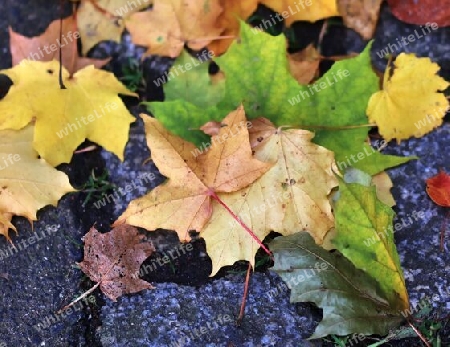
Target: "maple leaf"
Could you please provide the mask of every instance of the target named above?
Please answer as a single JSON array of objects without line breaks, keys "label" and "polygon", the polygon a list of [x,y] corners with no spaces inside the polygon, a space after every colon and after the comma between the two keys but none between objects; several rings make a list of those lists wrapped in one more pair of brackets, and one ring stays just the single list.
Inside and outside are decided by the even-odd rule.
[{"label": "maple leaf", "polygon": [[[52,22],[50,24],[42,35],[30,38],[23,36],[15,32],[9,26],[10,42],[10,47],[13,66],[18,64],[24,59],[39,61],[46,61],[59,60],[61,51],[62,56],[62,65],[72,74],[88,65],[93,65],[97,68],[100,68],[107,63],[110,59],[99,60],[78,56],[76,43],[79,36],[76,27],[76,23],[74,18],[71,16],[60,21],[59,19]],[[62,38],[60,41],[60,29]]]},{"label": "maple leaf", "polygon": [[216,213],[211,204],[212,195],[222,196],[245,187],[253,182],[272,166],[253,158],[249,143],[248,132],[243,108],[239,107],[236,111],[231,112],[222,122],[225,126],[221,128],[219,134],[211,139],[212,144],[208,151],[200,154],[198,149],[191,143],[171,134],[155,119],[142,115],[146,129],[147,143],[151,151],[153,161],[161,173],[169,178],[168,182],[157,187],[145,196],[131,202],[125,211],[114,224],[126,223],[152,230],[159,228],[174,230],[178,233],[180,240],[191,240],[188,231],[193,230],[200,232],[213,213]]},{"label": "maple leaf", "polygon": [[433,201],[440,206],[446,207],[450,207],[450,176],[441,170],[438,174],[426,180],[427,185],[426,190],[428,194]]},{"label": "maple leaf", "polygon": [[310,339],[320,338],[330,334],[345,335],[356,333],[368,335],[374,334],[386,335],[390,329],[400,324],[403,318],[396,309],[390,306],[383,295],[379,285],[376,280],[357,268],[338,252],[330,253],[315,244],[308,233],[297,233],[293,235],[275,238],[269,245],[275,257],[273,270],[279,274],[291,290],[290,302],[313,302],[319,307],[323,309],[323,317]]},{"label": "maple leaf", "polygon": [[30,221],[37,220],[36,213],[40,208],[50,204],[55,206],[58,200],[66,193],[75,191],[70,184],[67,176],[62,172],[57,171],[42,159],[38,159],[38,154],[32,149],[32,142],[34,127],[29,125],[19,131],[7,130],[0,131],[0,176],[1,185],[0,190],[0,234],[5,236],[10,241],[8,234],[8,229],[16,230],[10,222],[13,215],[24,216]]},{"label": "maple leaf", "polygon": [[[169,80],[164,85],[164,93],[165,97],[164,102],[174,101],[180,99],[188,100],[193,104],[203,109],[215,105],[222,100],[225,90],[225,81],[223,73],[219,72],[214,75],[209,75],[208,70],[208,66],[207,55],[202,55],[200,60],[193,57],[183,50],[179,57],[175,61],[167,75]],[[186,69],[189,73],[180,72],[180,67]]]},{"label": "maple leaf", "polygon": [[167,0],[155,0],[152,10],[143,12],[135,13],[126,20],[126,28],[130,32],[133,43],[149,47],[144,55],[156,54],[176,58],[181,52],[185,44],[193,50],[198,50],[204,47],[219,35],[222,29],[216,26],[217,18],[222,10],[218,0],[199,1]]},{"label": "maple leaf", "polygon": [[384,75],[383,90],[373,94],[369,101],[367,108],[367,114],[371,122],[376,122],[380,133],[387,142],[396,137],[398,143],[402,140],[413,136],[420,137],[442,124],[442,119],[449,108],[449,103],[444,94],[436,91],[446,89],[450,84],[436,74],[440,67],[428,58],[418,58],[411,54],[401,53],[394,62],[395,68],[393,72],[391,67],[387,67]]},{"label": "maple leaf", "polygon": [[218,27],[223,28],[222,32],[220,34],[221,38],[213,41],[207,46],[209,50],[215,53],[216,56],[223,54],[231,44],[239,35],[240,25],[239,19],[246,20],[250,15],[256,11],[257,7],[257,0],[249,0],[245,1],[239,0],[218,0],[223,10],[217,19]]},{"label": "maple leaf", "polygon": [[337,0],[338,11],[342,15],[345,25],[349,28],[353,29],[361,35],[366,40],[372,38],[377,24],[379,13],[382,0],[360,0],[356,1],[350,0]]},{"label": "maple leaf", "polygon": [[303,50],[299,52],[291,54],[288,54],[289,69],[294,78],[301,84],[307,84],[317,77],[319,72],[318,70],[321,59],[321,56],[314,46],[310,44]]},{"label": "maple leaf", "polygon": [[85,244],[83,261],[78,264],[83,272],[93,281],[98,282],[95,287],[99,286],[102,292],[112,300],[115,301],[121,296],[125,294],[138,292],[145,289],[150,289],[155,288],[145,281],[138,278],[135,274],[139,272],[140,265],[144,260],[150,256],[155,249],[151,243],[142,243],[144,236],[138,234],[137,228],[127,225],[122,225],[113,229],[107,233],[99,233],[94,226],[90,230],[83,238]]},{"label": "maple leaf", "polygon": [[58,77],[59,63],[55,61],[47,62],[32,62],[25,60],[18,65],[10,69],[0,71],[12,80],[13,84],[8,93],[0,102],[0,129],[20,129],[36,118],[36,122],[33,146],[40,156],[54,166],[64,162],[69,162],[75,149],[87,138],[101,145],[122,159],[124,148],[128,138],[129,124],[135,120],[123,104],[117,94],[137,96],[122,85],[111,73],[96,69],[91,65],[75,73],[73,78],[69,78],[69,73],[63,67],[62,74],[62,79],[66,89],[61,89],[58,83]]},{"label": "maple leaf", "polygon": [[[311,142],[313,134],[304,130],[285,130],[277,129],[268,120],[261,118],[253,121],[253,125],[250,129],[250,143],[256,144],[253,148],[255,158],[265,162],[274,163],[273,167],[249,186],[236,192],[225,195],[221,199],[254,233],[261,241],[272,231],[287,235],[304,230],[309,232],[318,244],[322,244],[325,233],[335,225],[328,196],[332,188],[337,186],[337,181],[331,169],[333,161],[333,153]],[[222,266],[230,265],[239,260],[247,260],[254,266],[254,258],[259,246],[225,210],[218,210],[200,234],[205,240],[208,254],[212,261],[212,277]]]},{"label": "maple leaf", "polygon": [[381,172],[373,176],[355,168],[350,168],[345,171],[343,178],[346,183],[357,183],[366,187],[375,186],[378,199],[382,202],[390,207],[394,206],[396,204],[394,199],[390,191],[393,186],[392,182],[389,176],[386,172]]},{"label": "maple leaf", "polygon": [[306,2],[298,2],[295,0],[285,0],[281,1],[277,0],[259,0],[259,2],[272,9],[283,16],[278,15],[280,19],[285,18],[286,24],[289,28],[294,21],[308,21],[313,22],[327,17],[340,16],[336,4],[336,0],[317,0]]},{"label": "maple leaf", "polygon": [[338,250],[357,267],[378,280],[382,294],[386,297],[392,309],[403,310],[409,308],[409,301],[404,279],[398,255],[394,241],[392,224],[394,213],[391,208],[379,201],[376,196],[375,187],[366,187],[359,184],[341,182],[339,186],[340,195],[335,207],[336,229],[336,234],[332,241]]},{"label": "maple leaf", "polygon": [[[233,109],[242,102],[249,118],[264,116],[279,126],[289,125],[304,128],[310,126],[315,132],[314,142],[333,151],[337,162],[356,167],[370,174],[374,174],[408,161],[410,158],[383,155],[366,144],[368,127],[355,128],[355,126],[367,124],[365,113],[367,101],[374,92],[378,90],[378,79],[372,69],[370,57],[370,43],[358,57],[336,62],[326,74],[312,85],[301,86],[290,73],[286,56],[286,38],[282,35],[274,37],[262,32],[252,32],[248,25],[241,22],[240,42],[232,44],[228,51],[220,57],[214,59],[226,76],[225,96],[216,107],[221,110]],[[362,159],[350,160],[361,153]]]},{"label": "maple leaf", "polygon": [[111,40],[119,43],[121,39],[121,35],[125,27],[124,19],[125,19],[134,13],[151,5],[153,0],[144,0],[133,2],[134,6],[130,6],[130,0],[98,0],[92,1],[86,0],[81,2],[77,12],[77,21],[82,43],[82,51],[84,56],[94,46],[101,41],[107,40]]}]

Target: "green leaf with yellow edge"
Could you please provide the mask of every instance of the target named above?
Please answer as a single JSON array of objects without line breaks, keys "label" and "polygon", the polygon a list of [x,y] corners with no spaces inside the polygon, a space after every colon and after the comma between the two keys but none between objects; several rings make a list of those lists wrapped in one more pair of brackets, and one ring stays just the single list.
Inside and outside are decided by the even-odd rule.
[{"label": "green leaf with yellow edge", "polygon": [[59,84],[58,77],[59,65],[58,61],[44,62],[23,60],[19,65],[1,72],[8,76],[14,83],[7,94],[0,102],[0,130],[7,129],[21,129],[35,119],[35,129],[33,147],[39,154],[43,158],[53,166],[70,162],[74,151],[86,138],[97,143],[115,154],[122,160],[125,146],[128,139],[129,126],[135,119],[128,111],[117,94],[136,96],[118,81],[112,73],[96,69],[92,65],[79,70],[71,79],[66,69],[62,67],[62,80],[66,88],[62,89]]},{"label": "green leaf with yellow edge", "polygon": [[[407,162],[408,158],[385,156],[371,149],[366,143],[369,127],[365,126],[368,122],[365,112],[368,100],[372,94],[378,90],[378,79],[371,67],[370,54],[370,43],[358,57],[336,62],[326,74],[312,85],[305,86],[299,85],[289,71],[286,55],[286,38],[282,35],[275,37],[255,29],[251,29],[247,24],[241,22],[240,40],[234,42],[225,54],[215,59],[226,76],[226,95],[217,108],[230,110],[243,103],[249,119],[259,116],[267,117],[278,126],[289,125],[316,132],[314,142],[335,152],[336,161],[352,165],[371,174],[375,174],[387,168]],[[351,160],[359,155],[362,159]],[[359,125],[363,127],[353,128]]]},{"label": "green leaf with yellow edge", "polygon": [[165,101],[173,101],[181,99],[186,100],[198,107],[203,108],[214,106],[223,99],[225,88],[225,80],[222,72],[213,75],[209,75],[208,70],[209,63],[205,60],[209,57],[206,55],[201,56],[199,60],[183,50],[180,56],[176,59],[167,76],[168,81],[164,85]]},{"label": "green leaf with yellow edge", "polygon": [[403,310],[409,308],[409,301],[402,270],[394,241],[392,226],[394,213],[392,209],[378,200],[375,187],[366,187],[359,184],[348,184],[341,181],[339,187],[339,198],[335,205],[336,234],[332,241],[336,248],[358,268],[379,281],[382,294],[388,299],[392,309]]},{"label": "green leaf with yellow edge", "polygon": [[314,241],[308,233],[301,232],[288,236],[275,238],[268,246],[274,254],[274,265],[273,270],[279,274],[291,290],[290,302],[313,302],[319,307],[323,309],[323,319],[317,327],[311,339],[320,338],[330,334],[345,335],[356,333],[368,335],[375,334],[386,335],[391,328],[399,325],[402,319],[399,313],[391,307],[381,293],[378,283],[366,273],[358,269],[338,252],[331,253],[316,245]]},{"label": "green leaf with yellow edge", "polygon": [[373,94],[367,107],[367,113],[371,122],[377,122],[380,134],[388,141],[394,138],[399,142],[412,136],[420,137],[442,124],[444,116],[449,109],[449,103],[444,94],[436,91],[442,91],[450,86],[448,82],[437,75],[439,68],[438,64],[432,62],[428,57],[418,58],[413,54],[401,53],[394,62],[395,68],[392,73],[392,68],[388,66],[384,76],[383,90]]}]

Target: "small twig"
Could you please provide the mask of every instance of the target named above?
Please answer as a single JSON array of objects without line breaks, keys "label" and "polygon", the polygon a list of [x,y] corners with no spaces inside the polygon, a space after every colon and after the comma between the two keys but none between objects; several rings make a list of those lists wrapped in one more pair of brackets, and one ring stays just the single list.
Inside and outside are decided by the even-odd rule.
[{"label": "small twig", "polygon": [[245,311],[246,302],[248,294],[249,283],[250,281],[250,275],[252,267],[249,261],[244,287],[244,291],[241,304],[239,316],[236,322],[236,326],[240,326],[244,317]]},{"label": "small twig", "polygon": [[448,220],[450,217],[450,210],[445,217],[443,223],[441,227],[440,238],[440,248],[441,252],[444,252],[445,250],[444,246],[445,240],[445,234]]},{"label": "small twig", "polygon": [[429,343],[418,329],[412,324],[410,319],[408,318],[407,317],[407,321],[410,326],[418,336],[424,343],[427,347],[431,347],[431,345]]},{"label": "small twig", "polygon": [[91,288],[73,301],[69,304],[65,306],[56,312],[56,314],[60,314],[61,313],[72,306],[79,301],[94,291],[101,283],[102,282],[99,282],[96,284]]}]

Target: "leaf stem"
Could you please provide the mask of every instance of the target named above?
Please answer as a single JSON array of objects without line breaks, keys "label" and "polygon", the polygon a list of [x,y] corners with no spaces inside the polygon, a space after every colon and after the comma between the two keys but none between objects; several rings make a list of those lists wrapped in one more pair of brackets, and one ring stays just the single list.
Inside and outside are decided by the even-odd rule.
[{"label": "leaf stem", "polygon": [[227,210],[236,221],[246,230],[259,245],[271,258],[273,261],[273,256],[269,249],[265,246],[262,242],[245,223],[243,223],[240,219],[218,196],[214,191],[210,190],[208,194]]},{"label": "leaf stem", "polygon": [[61,313],[72,306],[79,301],[91,293],[99,286],[101,282],[98,282],[91,288],[73,301],[69,304],[65,306],[56,312],[56,314],[60,314]]},{"label": "leaf stem", "polygon": [[326,130],[342,130],[360,128],[367,127],[371,127],[378,126],[375,124],[362,124],[360,125],[338,126],[332,126],[312,125],[299,125],[287,126],[283,126],[281,127],[298,128],[302,129],[305,128],[323,129]]}]

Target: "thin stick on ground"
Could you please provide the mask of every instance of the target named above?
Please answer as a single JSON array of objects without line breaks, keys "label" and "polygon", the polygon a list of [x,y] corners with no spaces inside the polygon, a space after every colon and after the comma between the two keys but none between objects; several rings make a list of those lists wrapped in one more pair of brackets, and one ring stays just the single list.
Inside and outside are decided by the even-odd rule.
[{"label": "thin stick on ground", "polygon": [[250,277],[252,267],[249,261],[244,287],[244,291],[241,303],[240,312],[237,320],[236,323],[237,326],[240,326],[244,317],[245,313],[246,300],[247,300]]},{"label": "thin stick on ground", "polygon": [[410,319],[408,317],[407,321],[410,326],[418,336],[424,343],[427,347],[431,347],[431,345],[429,343],[417,328],[412,324]]}]

